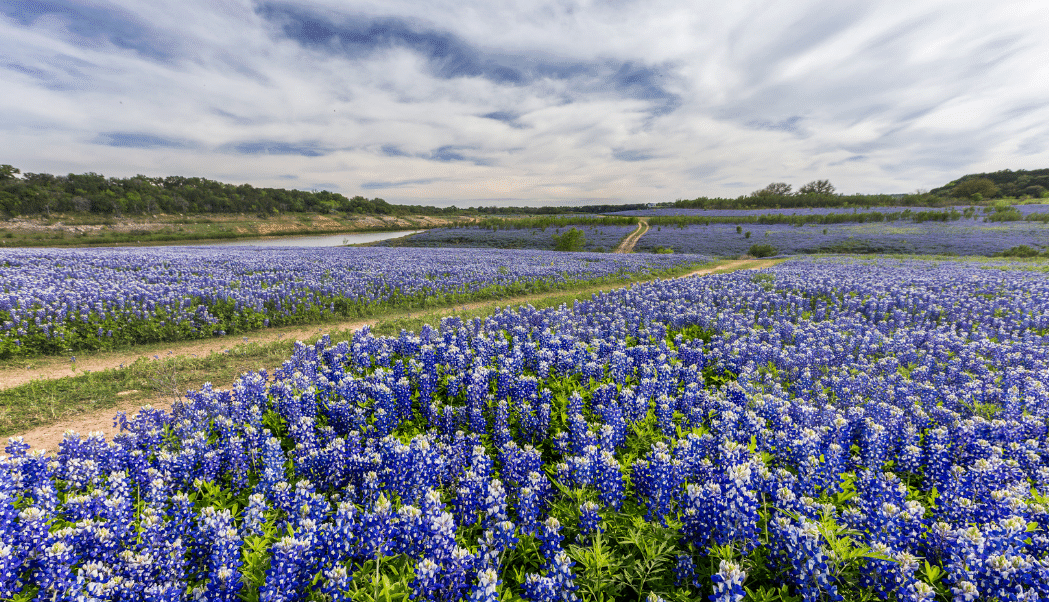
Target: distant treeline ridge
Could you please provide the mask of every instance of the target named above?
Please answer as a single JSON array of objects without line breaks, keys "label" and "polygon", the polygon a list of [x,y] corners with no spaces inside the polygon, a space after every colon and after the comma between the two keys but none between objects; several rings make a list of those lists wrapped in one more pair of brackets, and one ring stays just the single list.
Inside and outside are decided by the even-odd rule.
[{"label": "distant treeline ridge", "polygon": [[716,210],[873,207],[880,206],[924,207],[948,207],[1004,197],[1027,198],[1049,198],[1049,169],[1003,171],[967,175],[929,192],[900,195],[840,195],[827,180],[818,180],[802,186],[795,194],[786,183],[773,183],[764,189],[735,198],[696,198],[656,204],[591,205],[546,207],[474,207],[466,208],[392,204],[380,198],[350,197],[327,191],[306,191],[227,184],[203,178],[182,176],[113,178],[94,173],[60,175],[25,173],[9,165],[0,165],[0,214],[8,216],[47,215],[54,213],[90,213],[115,216],[160,213],[175,214],[300,212],[447,216],[468,214],[504,216],[521,215],[547,216],[570,214],[597,214],[665,207]]}]

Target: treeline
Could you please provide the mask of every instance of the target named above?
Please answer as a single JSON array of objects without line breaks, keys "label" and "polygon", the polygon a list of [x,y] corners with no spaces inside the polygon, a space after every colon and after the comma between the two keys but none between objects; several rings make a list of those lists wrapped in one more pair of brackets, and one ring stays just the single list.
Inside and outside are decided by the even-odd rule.
[{"label": "treeline", "polygon": [[1047,198],[1049,194],[1049,169],[1023,170],[1010,170],[1006,169],[994,172],[969,174],[933,190],[929,193],[957,198],[968,198],[977,193],[984,198],[1014,197]]},{"label": "treeline", "polygon": [[116,216],[163,213],[176,214],[245,213],[271,214],[289,212],[344,213],[390,215],[423,215],[444,216],[468,214],[493,215],[553,215],[569,213],[597,213],[647,208],[642,204],[557,207],[486,207],[468,208],[392,204],[380,198],[348,197],[335,192],[253,187],[248,184],[235,185],[197,177],[151,177],[140,175],[128,178],[114,178],[95,173],[56,175],[44,173],[24,173],[9,165],[0,165],[0,215],[13,216],[48,215],[55,213],[86,213]]},{"label": "treeline", "polygon": [[[272,214],[286,212],[348,213],[382,215],[422,215],[563,216],[567,214],[596,214],[649,209],[651,204],[595,205],[548,207],[476,207],[466,208],[392,204],[380,198],[350,197],[327,191],[306,191],[228,184],[202,178],[181,176],[113,178],[94,173],[59,175],[21,172],[10,165],[0,165],[0,215],[15,216],[60,213],[89,213],[116,216],[161,213],[173,214],[242,213]],[[826,179],[809,182],[794,192],[788,183],[773,183],[765,188],[737,198],[708,198],[684,199],[653,206],[714,210],[820,208],[925,207],[947,207],[1003,197],[1049,198],[1049,169],[970,174],[930,192],[900,195],[840,195]],[[998,216],[1009,220],[1016,216]]]},{"label": "treeline", "polygon": [[162,213],[202,214],[219,213],[338,212],[381,215],[422,214],[437,215],[458,213],[457,209],[391,204],[380,198],[369,199],[359,196],[349,197],[324,190],[315,192],[272,188],[257,188],[248,184],[234,185],[201,178],[174,176],[153,178],[141,175],[128,178],[110,178],[94,173],[59,176],[43,173],[27,173],[18,178],[19,170],[5,165],[0,167],[0,212],[9,216],[28,215],[48,215],[52,213],[91,213],[117,216]]},{"label": "treeline", "polygon": [[945,207],[1002,198],[1049,198],[1049,169],[1012,171],[1006,170],[990,173],[969,174],[931,191],[906,194],[841,195],[837,193],[828,180],[818,180],[804,185],[794,192],[791,185],[784,183],[773,183],[762,189],[736,198],[710,198],[682,199],[666,206],[695,209],[721,210],[736,209],[764,209],[878,207],[894,206],[907,207]]}]

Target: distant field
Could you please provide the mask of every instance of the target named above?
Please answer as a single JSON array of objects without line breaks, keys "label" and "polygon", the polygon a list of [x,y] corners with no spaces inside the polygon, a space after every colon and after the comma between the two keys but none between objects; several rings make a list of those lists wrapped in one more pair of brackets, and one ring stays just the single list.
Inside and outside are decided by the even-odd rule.
[{"label": "distant field", "polygon": [[1022,245],[1041,250],[1049,247],[1049,227],[1043,223],[1026,221],[989,223],[971,220],[960,220],[956,222],[902,222],[851,224],[808,225],[800,227],[783,224],[766,225],[750,224],[740,227],[728,224],[695,225],[682,228],[671,226],[652,227],[641,239],[634,249],[639,252],[652,252],[661,247],[679,253],[701,253],[725,256],[736,256],[746,253],[752,244],[771,244],[780,254],[845,253],[893,253],[928,254],[989,255]]},{"label": "distant field", "polygon": [[[504,229],[496,230],[481,228],[436,228],[405,238],[381,241],[375,246],[400,247],[452,247],[553,250],[555,246],[555,235],[562,234],[572,226],[558,228],[553,227],[529,229]],[[586,240],[582,250],[600,252],[614,250],[621,240],[636,229],[636,226],[578,226],[586,235]]]},{"label": "distant field", "polygon": [[[737,210],[721,209],[704,210],[700,209],[658,208],[618,212],[609,215],[638,216],[703,216],[710,217],[733,216],[787,215],[819,215],[876,212],[883,213],[894,213],[909,210],[913,213],[925,211],[940,211],[952,209],[949,207],[915,207],[893,206],[873,206],[875,207],[829,208],[803,208]],[[1023,215],[1049,212],[1049,204],[1026,204],[1012,206]],[[991,212],[994,208],[989,207],[977,207],[977,213],[981,216]],[[967,206],[952,207],[959,211],[964,210]]]},{"label": "distant field", "polygon": [[432,307],[443,304],[562,289],[574,283],[614,280],[637,274],[651,274],[706,261],[706,257],[633,255],[473,249],[289,248],[172,247],[145,249],[0,249],[0,358],[115,348],[129,345],[196,339],[240,333],[261,328],[368,315],[382,309]]}]

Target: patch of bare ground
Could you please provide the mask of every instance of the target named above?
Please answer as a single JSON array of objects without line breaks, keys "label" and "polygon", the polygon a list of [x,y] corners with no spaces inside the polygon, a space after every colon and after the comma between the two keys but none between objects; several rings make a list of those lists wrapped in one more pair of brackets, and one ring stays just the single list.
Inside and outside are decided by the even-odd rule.
[{"label": "patch of bare ground", "polygon": [[772,260],[739,259],[730,261],[714,267],[700,269],[677,278],[684,278],[722,272],[729,272],[739,270],[749,270],[762,269],[774,266],[782,261],[778,259]]},{"label": "patch of bare ground", "polygon": [[648,222],[641,218],[638,223],[638,228],[625,238],[616,249],[614,253],[624,254],[632,252],[634,247],[640,238],[648,231],[649,227]]},{"label": "patch of bare ground", "polygon": [[151,407],[170,412],[174,400],[169,397],[158,396],[143,403],[143,399],[119,403],[107,409],[84,413],[71,418],[35,428],[20,435],[33,449],[44,450],[46,454],[55,452],[67,431],[72,431],[84,436],[96,432],[101,432],[107,441],[120,432],[114,425],[115,416],[120,412],[126,413],[129,418],[145,407]]}]

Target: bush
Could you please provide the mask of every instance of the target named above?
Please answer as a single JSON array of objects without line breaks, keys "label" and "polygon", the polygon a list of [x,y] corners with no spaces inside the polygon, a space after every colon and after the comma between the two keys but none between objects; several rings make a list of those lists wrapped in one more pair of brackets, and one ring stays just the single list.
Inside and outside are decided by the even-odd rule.
[{"label": "bush", "polygon": [[757,258],[761,258],[775,256],[778,252],[776,248],[769,244],[754,244],[749,248],[748,254]]},{"label": "bush", "polygon": [[1043,198],[1047,192],[1046,188],[1040,185],[1032,185],[1024,188],[1024,193],[1029,196],[1033,198]]},{"label": "bush", "polygon": [[980,200],[984,198],[991,198],[999,195],[999,189],[990,179],[984,178],[973,178],[961,182],[954,187],[950,192],[951,196],[958,198],[968,198],[972,200]]},{"label": "bush", "polygon": [[1018,245],[996,254],[996,256],[1025,258],[1036,257],[1042,254],[1038,251],[1026,245]]},{"label": "bush", "polygon": [[555,245],[555,250],[560,251],[579,251],[586,245],[586,237],[583,231],[573,227],[561,235],[554,235]]}]

